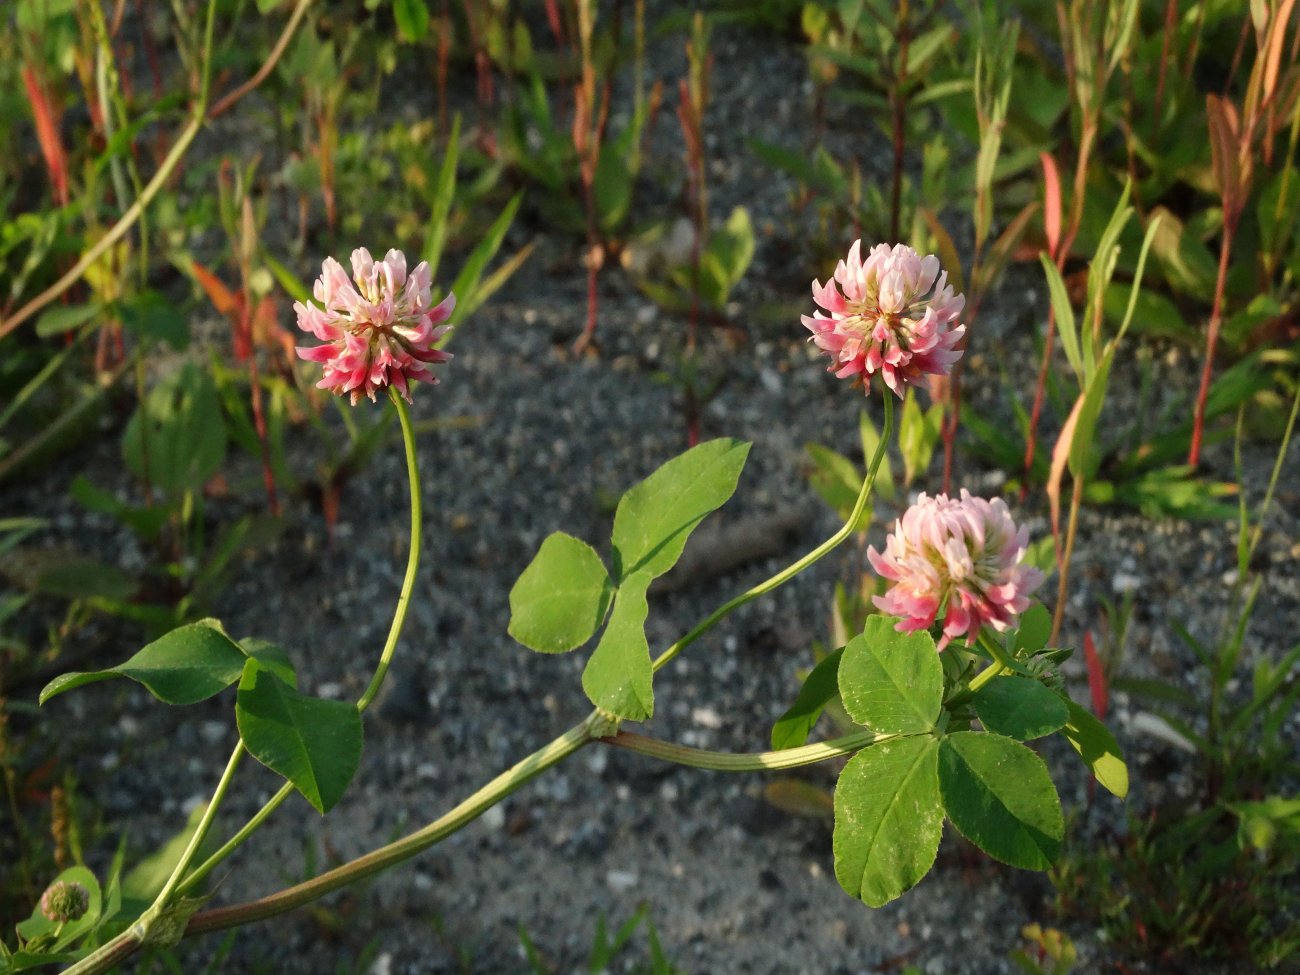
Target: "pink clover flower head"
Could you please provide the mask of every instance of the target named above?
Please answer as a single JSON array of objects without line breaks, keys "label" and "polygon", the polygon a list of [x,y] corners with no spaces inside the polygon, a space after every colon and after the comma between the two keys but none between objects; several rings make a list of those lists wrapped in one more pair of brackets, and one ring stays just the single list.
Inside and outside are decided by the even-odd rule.
[{"label": "pink clover flower head", "polygon": [[89,907],[89,893],[86,887],[76,882],[56,880],[44,891],[40,900],[40,911],[47,920],[58,923],[64,923],[78,920],[85,915]]},{"label": "pink clover flower head", "polygon": [[1007,631],[1030,604],[1029,595],[1045,581],[1042,572],[1022,563],[1028,543],[1027,529],[1016,527],[1002,499],[987,500],[973,496],[964,488],[958,500],[942,494],[932,498],[923,493],[897,522],[882,555],[870,546],[867,556],[876,573],[893,584],[883,595],[873,597],[877,609],[902,619],[896,629],[902,633],[931,628],[941,607],[946,607],[938,649],[942,650],[952,639],[967,635],[973,640],[985,624],[1000,632]]},{"label": "pink clover flower head", "polygon": [[851,377],[867,386],[873,374],[880,373],[886,386],[902,399],[906,385],[927,386],[929,375],[947,375],[963,353],[955,347],[965,333],[965,325],[953,325],[965,305],[964,296],[954,293],[934,254],[923,258],[907,245],[876,244],[863,261],[860,240],[853,243],[845,260],[840,261],[831,280],[812,283],[812,296],[819,307],[812,316],[802,316],[803,324],[813,333],[811,341],[832,357],[831,371],[839,378]]},{"label": "pink clover flower head", "polygon": [[436,384],[438,380],[425,366],[448,361],[453,356],[433,346],[451,327],[444,325],[455,306],[455,297],[450,292],[438,305],[431,305],[432,272],[424,261],[408,274],[405,255],[396,249],[389,250],[382,261],[375,262],[367,249],[358,247],[351,255],[352,281],[335,258],[326,257],[312,293],[319,304],[295,302],[298,327],[322,340],[326,344],[296,348],[300,358],[323,364],[323,376],[317,387],[350,396],[354,406],[363,393],[373,402],[376,393],[392,386],[409,402],[411,382],[422,381]]}]

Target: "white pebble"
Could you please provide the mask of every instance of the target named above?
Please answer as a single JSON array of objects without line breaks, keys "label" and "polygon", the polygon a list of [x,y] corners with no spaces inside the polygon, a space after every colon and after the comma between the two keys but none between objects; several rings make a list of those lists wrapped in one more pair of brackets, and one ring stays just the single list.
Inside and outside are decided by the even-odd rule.
[{"label": "white pebble", "polygon": [[633,871],[610,870],[606,875],[606,884],[614,894],[624,894],[636,886],[639,881],[639,875]]},{"label": "white pebble", "polygon": [[1136,575],[1124,572],[1118,572],[1112,578],[1112,588],[1114,592],[1121,594],[1135,591],[1141,588],[1143,584],[1143,579]]},{"label": "white pebble", "polygon": [[692,710],[691,717],[693,722],[703,727],[713,729],[722,728],[723,720],[715,709],[708,707],[697,707]]}]

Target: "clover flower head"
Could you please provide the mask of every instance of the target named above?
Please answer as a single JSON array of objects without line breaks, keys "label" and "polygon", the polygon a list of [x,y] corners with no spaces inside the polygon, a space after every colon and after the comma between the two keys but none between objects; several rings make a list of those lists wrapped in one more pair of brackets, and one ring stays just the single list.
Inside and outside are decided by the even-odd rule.
[{"label": "clover flower head", "polygon": [[61,923],[75,921],[84,916],[89,908],[89,893],[86,887],[79,883],[66,881],[55,881],[45,890],[40,900],[40,911],[51,922]]},{"label": "clover flower head", "polygon": [[832,357],[830,371],[840,378],[851,377],[869,387],[870,378],[878,372],[888,388],[902,399],[906,385],[926,386],[929,375],[946,376],[963,353],[955,347],[965,333],[965,325],[953,325],[965,305],[965,298],[951,289],[935,255],[923,257],[907,245],[876,244],[863,261],[860,240],[854,242],[845,260],[840,261],[831,280],[812,283],[812,296],[819,307],[812,316],[802,316],[803,324],[813,333],[811,341]]},{"label": "clover flower head", "polygon": [[448,361],[452,356],[433,346],[451,327],[444,325],[455,306],[455,296],[449,293],[437,306],[431,306],[432,275],[427,262],[422,262],[408,274],[405,255],[399,250],[389,250],[382,261],[375,262],[367,249],[358,247],[351,255],[352,281],[335,258],[326,258],[313,292],[317,304],[298,302],[294,304],[299,328],[319,338],[326,344],[296,348],[300,359],[322,363],[324,376],[316,386],[350,397],[354,405],[363,393],[373,401],[376,393],[392,386],[409,402],[411,382],[438,382],[425,366]]},{"label": "clover flower head", "polygon": [[896,628],[903,633],[932,627],[941,608],[945,608],[940,651],[953,639],[967,634],[972,640],[985,624],[1000,632],[1007,631],[1030,604],[1029,596],[1044,580],[1042,572],[1022,563],[1028,543],[1027,529],[1016,527],[1003,500],[974,497],[964,488],[958,500],[943,494],[929,498],[924,492],[897,522],[882,554],[870,547],[867,554],[874,571],[892,584],[884,594],[873,598],[878,609],[902,619]]}]

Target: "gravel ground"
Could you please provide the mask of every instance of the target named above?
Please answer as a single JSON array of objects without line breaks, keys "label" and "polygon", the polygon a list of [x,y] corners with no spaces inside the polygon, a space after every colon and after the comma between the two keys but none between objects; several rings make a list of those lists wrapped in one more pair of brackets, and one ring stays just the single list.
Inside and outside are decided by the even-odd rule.
[{"label": "gravel ground", "polygon": [[[433,424],[420,440],[426,510],[425,552],[409,623],[384,698],[366,719],[367,751],[347,799],[324,820],[295,798],[232,861],[216,902],[241,901],[363,852],[425,822],[588,713],[579,682],[583,654],[543,658],[506,636],[509,588],[547,533],[564,529],[606,550],[614,499],[686,444],[679,393],[662,375],[682,343],[684,322],[659,312],[617,273],[602,277],[600,356],[574,360],[566,351],[581,326],[585,297],[577,244],[520,219],[507,246],[540,241],[533,259],[457,336],[441,387],[417,391],[415,417]],[[587,748],[442,845],[360,889],[242,933],[225,971],[526,972],[518,934],[522,926],[557,972],[583,971],[599,916],[617,924],[645,904],[667,953],[689,973],[867,973],[916,965],[929,974],[1007,972],[1021,925],[1036,921],[1064,926],[1079,944],[1082,971],[1103,970],[1108,950],[1091,928],[1053,918],[1046,879],[992,864],[948,833],[934,871],[914,892],[875,912],[843,894],[834,880],[828,819],[781,814],[762,798],[765,777],[679,769],[598,745]],[[706,334],[702,353],[726,368],[728,381],[704,412],[703,435],[751,440],[750,462],[719,525],[755,518],[792,527],[781,553],[651,599],[650,645],[661,649],[722,601],[782,567],[837,528],[807,486],[806,441],[853,453],[862,395],[827,375],[796,318],[810,278],[831,268],[805,267],[790,241],[789,185],[743,148],[750,135],[797,145],[806,134],[805,66],[793,45],[753,59],[754,36],[735,28],[715,32],[715,102],[709,113],[713,213],[749,205],[761,234],[754,268],[736,296],[746,341]],[[396,442],[346,487],[332,541],[319,514],[295,504],[278,539],[246,560],[213,609],[233,635],[259,635],[290,648],[308,692],[353,699],[367,682],[399,586],[406,545],[406,480]],[[833,582],[858,570],[858,556],[845,547],[775,594],[737,612],[659,676],[653,736],[735,752],[760,750],[826,629]],[[112,833],[125,829],[134,851],[152,849],[212,787],[235,732],[226,696],[179,714],[127,684],[104,684],[47,705],[32,741],[58,735],[70,753],[86,728],[97,746],[77,760],[78,778]],[[1204,688],[1205,678],[1167,625],[1175,620],[1207,638],[1219,628],[1234,558],[1234,525],[1149,520],[1128,512],[1084,511],[1065,636],[1096,624],[1099,601],[1137,587],[1126,672]],[[1257,560],[1263,583],[1247,644],[1250,653],[1275,654],[1291,644],[1300,614],[1300,509],[1292,461]],[[1032,370],[1031,309],[1044,298],[1031,282],[990,299],[973,334],[967,397],[983,411],[1010,416],[1001,375]],[[28,486],[0,492],[0,510],[53,518],[48,544],[72,542],[134,561],[142,556],[111,521],[71,508],[65,494]],[[1178,794],[1187,787],[1187,765],[1171,743],[1142,733],[1136,704],[1117,694],[1113,716],[1134,772],[1136,809]],[[255,766],[244,771],[220,818],[223,833],[251,814],[278,784]],[[98,485],[129,492],[113,434],[76,462]],[[1170,396],[1188,396],[1196,364],[1173,350],[1154,363]],[[960,457],[955,484],[994,495],[1003,476],[970,453]],[[1048,754],[1069,808],[1082,811],[1087,799],[1070,755]],[[1077,822],[1071,843],[1124,816],[1120,802],[1104,796]],[[1246,453],[1247,487],[1258,498],[1273,459],[1265,447]],[[1135,372],[1120,366],[1111,417],[1132,407]],[[1048,531],[1043,502],[1012,507],[1037,538]],[[182,951],[183,970],[201,970],[216,938]],[[674,123],[666,110],[655,135],[660,153],[675,152]],[[685,70],[681,55],[666,50],[653,63],[666,80]],[[1231,455],[1219,446],[1207,458],[1212,474],[1231,479]],[[1087,699],[1081,663],[1069,670],[1076,699]],[[829,788],[833,770],[815,767],[800,777]],[[213,518],[232,517],[240,501],[213,503]],[[309,467],[316,451],[308,436],[295,461]],[[793,313],[777,327],[770,309],[790,305]],[[71,465],[50,471],[60,486],[75,473]],[[256,480],[250,464],[230,481]],[[111,644],[105,660],[133,649]]]}]

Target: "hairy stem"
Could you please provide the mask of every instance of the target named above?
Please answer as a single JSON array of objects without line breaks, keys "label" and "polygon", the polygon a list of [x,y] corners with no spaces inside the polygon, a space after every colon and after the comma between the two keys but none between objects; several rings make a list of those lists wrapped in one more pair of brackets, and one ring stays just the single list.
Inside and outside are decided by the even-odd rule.
[{"label": "hairy stem", "polygon": [[1191,441],[1186,464],[1193,468],[1198,466],[1202,447],[1204,422],[1209,390],[1211,383],[1214,356],[1221,324],[1225,289],[1233,238],[1233,225],[1226,220],[1224,230],[1212,309],[1207,335],[1201,379],[1196,401]]}]

